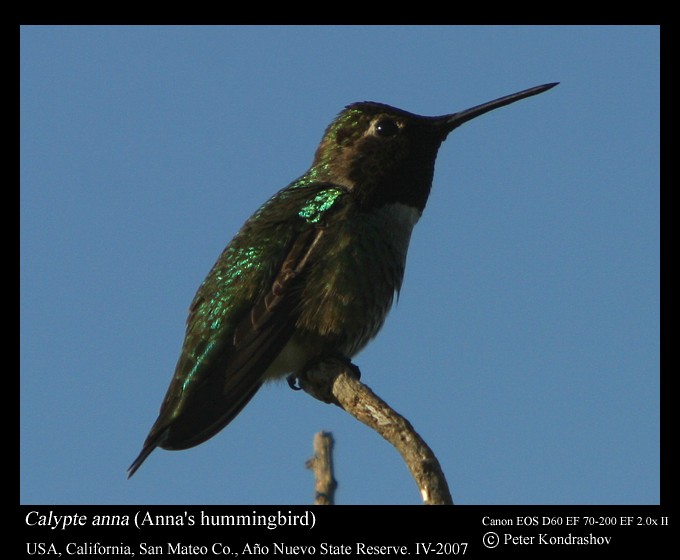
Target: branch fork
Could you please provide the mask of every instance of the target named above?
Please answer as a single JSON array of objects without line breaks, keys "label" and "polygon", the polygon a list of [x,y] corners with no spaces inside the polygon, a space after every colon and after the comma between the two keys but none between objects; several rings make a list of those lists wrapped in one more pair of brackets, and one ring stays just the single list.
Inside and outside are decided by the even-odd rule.
[{"label": "branch fork", "polygon": [[357,366],[339,358],[328,358],[308,369],[296,379],[299,387],[318,400],[338,406],[375,431],[396,448],[406,463],[419,489],[424,505],[453,505],[452,499],[445,476],[434,453],[406,419],[395,411],[369,388],[358,379],[359,373]]}]

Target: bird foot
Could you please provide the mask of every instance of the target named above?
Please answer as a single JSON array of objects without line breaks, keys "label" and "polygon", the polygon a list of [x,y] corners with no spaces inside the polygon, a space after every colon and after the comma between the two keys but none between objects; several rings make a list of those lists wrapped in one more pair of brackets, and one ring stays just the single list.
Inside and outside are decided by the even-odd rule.
[{"label": "bird foot", "polygon": [[350,359],[345,356],[339,355],[328,355],[321,357],[316,357],[312,359],[304,366],[299,374],[290,374],[286,379],[288,386],[295,391],[299,391],[303,389],[300,383],[301,378],[304,383],[309,384],[310,376],[313,376],[315,372],[327,373],[341,370],[346,368],[350,370],[358,381],[361,377],[361,372],[358,366],[352,363]]},{"label": "bird foot", "polygon": [[287,378],[289,386],[295,390],[304,390],[319,400],[328,403],[339,404],[333,394],[333,381],[340,373],[349,371],[351,375],[358,379],[362,376],[359,368],[347,357],[336,355],[326,356],[315,358],[309,361],[300,373],[291,375]]},{"label": "bird foot", "polygon": [[304,368],[302,372],[317,371],[322,371],[326,372],[339,371],[346,368],[350,370],[358,380],[361,378],[361,372],[358,366],[353,363],[350,358],[340,354],[331,354],[315,358],[309,361]]},{"label": "bird foot", "polygon": [[299,385],[297,376],[294,374],[290,374],[286,379],[287,382],[289,386],[292,390],[299,391],[303,389]]}]

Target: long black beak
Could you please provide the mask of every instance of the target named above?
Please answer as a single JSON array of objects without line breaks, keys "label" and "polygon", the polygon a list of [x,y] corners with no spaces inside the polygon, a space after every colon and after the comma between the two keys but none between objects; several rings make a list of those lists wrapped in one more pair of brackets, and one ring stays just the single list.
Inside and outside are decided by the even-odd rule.
[{"label": "long black beak", "polygon": [[509,95],[500,98],[486,103],[481,104],[463,111],[435,118],[442,128],[445,135],[466,122],[488,112],[515,102],[544,92],[556,86],[560,82],[556,82],[538,86]]}]

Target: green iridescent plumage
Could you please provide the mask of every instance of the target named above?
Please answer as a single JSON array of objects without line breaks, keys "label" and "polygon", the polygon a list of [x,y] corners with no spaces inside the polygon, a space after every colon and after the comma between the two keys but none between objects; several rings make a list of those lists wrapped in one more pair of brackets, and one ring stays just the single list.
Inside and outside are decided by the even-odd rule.
[{"label": "green iridescent plumage", "polygon": [[554,87],[550,83],[452,115],[423,117],[379,103],[367,102],[349,105],[326,130],[308,172],[272,197],[247,221],[220,256],[191,303],[181,355],[158,416],[139,455],[129,469],[130,477],[155,448],[182,449],[197,445],[214,435],[235,417],[267,379],[301,373],[310,362],[330,355],[351,358],[378,333],[402,282],[411,231],[421,214],[429,195],[437,150],[450,131],[463,123],[486,112]]},{"label": "green iridescent plumage", "polygon": [[[269,200],[243,227],[222,254],[200,287],[190,307],[184,346],[175,374],[162,408],[168,412],[159,416],[159,427],[186,413],[186,407],[193,397],[194,386],[204,386],[203,392],[211,391],[222,392],[221,382],[207,383],[205,372],[220,365],[238,350],[234,345],[234,336],[244,317],[271,288],[272,272],[281,266],[287,250],[304,231],[312,231],[338,199],[342,191],[336,188],[310,184],[302,179]],[[289,215],[281,216],[280,207],[281,201],[293,199],[300,208],[297,220],[291,221]],[[285,343],[283,339],[277,341],[273,336],[260,345],[264,354],[277,354]],[[193,443],[194,439],[203,437],[203,431],[192,427],[198,433],[186,443]],[[216,427],[209,423],[204,434],[211,434]],[[195,412],[193,421],[200,424],[200,412]],[[229,419],[225,417],[219,420],[218,424]]]}]

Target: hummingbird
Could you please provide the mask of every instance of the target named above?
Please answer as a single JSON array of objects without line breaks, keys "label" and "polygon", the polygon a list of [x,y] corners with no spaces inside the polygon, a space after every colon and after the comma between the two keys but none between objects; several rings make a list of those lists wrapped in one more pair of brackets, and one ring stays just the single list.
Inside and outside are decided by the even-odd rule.
[{"label": "hummingbird", "polygon": [[316,361],[331,357],[349,361],[379,332],[402,284],[411,232],[426,206],[432,184],[435,161],[440,145],[455,128],[485,113],[551,89],[558,83],[547,83],[444,116],[421,116],[379,102],[358,102],[347,106],[326,129],[309,170],[269,199],[246,222],[223,251],[198,290],[190,306],[183,345],[170,385],[141,451],[127,471],[130,478],[154,449],[183,450],[203,443],[230,423],[266,381],[287,377],[293,388],[295,379]]}]

